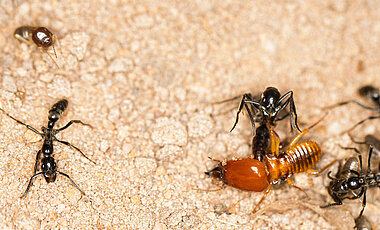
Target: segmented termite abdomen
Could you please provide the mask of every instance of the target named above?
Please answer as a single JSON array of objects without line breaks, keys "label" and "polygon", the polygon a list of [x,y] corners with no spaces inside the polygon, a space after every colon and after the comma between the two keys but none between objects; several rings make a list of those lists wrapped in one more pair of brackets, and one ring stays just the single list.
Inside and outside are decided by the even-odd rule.
[{"label": "segmented termite abdomen", "polygon": [[285,161],[287,161],[288,165],[287,173],[285,174],[293,174],[307,171],[307,170],[312,168],[319,160],[321,156],[321,151],[320,147],[316,142],[312,141],[305,141],[296,144],[288,149],[287,150],[284,155]]}]

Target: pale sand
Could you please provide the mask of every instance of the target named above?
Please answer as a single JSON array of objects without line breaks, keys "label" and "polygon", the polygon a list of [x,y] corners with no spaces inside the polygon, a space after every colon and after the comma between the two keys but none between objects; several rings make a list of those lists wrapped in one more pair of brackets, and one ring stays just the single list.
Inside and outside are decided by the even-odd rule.
[{"label": "pale sand", "polygon": [[[341,207],[320,210],[319,205],[332,201],[325,187],[328,183],[326,175],[317,177],[300,174],[294,177],[295,183],[307,191],[309,199],[302,192],[287,185],[272,191],[257,214],[251,214],[252,207],[261,197],[262,193],[244,192],[230,187],[213,193],[199,190],[218,188],[203,172],[216,165],[207,156],[221,159],[248,155],[251,138],[250,123],[245,115],[233,133],[228,132],[234,121],[235,111],[224,112],[237,107],[237,102],[218,105],[210,104],[248,91],[258,95],[268,86],[276,86],[283,93],[293,89],[301,126],[305,128],[320,118],[324,112],[323,107],[347,99],[360,99],[356,93],[357,88],[365,84],[373,84],[379,88],[380,58],[380,1],[286,1],[161,1],[45,1],[14,1],[15,8],[9,0],[0,2],[0,61],[1,107],[16,117],[37,128],[47,124],[47,112],[58,99],[65,97],[70,101],[68,110],[58,127],[73,119],[80,119],[93,125],[96,129],[75,125],[57,136],[76,145],[98,164],[93,164],[71,149],[59,144],[55,144],[55,158],[58,162],[58,169],[70,175],[87,195],[83,198],[65,177],[59,177],[55,183],[47,184],[43,178],[38,178],[24,200],[18,199],[25,190],[33,169],[36,153],[41,146],[37,136],[0,113],[0,226],[18,229],[49,229],[53,228],[102,229],[250,229],[254,228],[291,229],[353,229],[353,219],[360,211],[360,200],[348,201]],[[305,138],[319,141],[325,153],[316,168],[320,168],[334,159],[354,156],[353,152],[341,150],[338,145],[353,146],[348,136],[339,133],[372,113],[351,104],[331,112],[325,120]],[[12,37],[13,30],[20,25],[39,25],[48,27],[58,36],[61,46],[57,63],[62,67],[58,70],[51,59],[35,47],[21,44]],[[368,191],[368,202],[365,214],[375,224],[380,222],[380,195],[378,189]],[[355,138],[362,139],[366,133],[378,135],[380,120],[369,122],[354,131]],[[282,138],[290,137],[288,119],[276,128]],[[218,214],[245,197],[232,211],[232,215]],[[361,146],[364,154],[368,148]]]}]

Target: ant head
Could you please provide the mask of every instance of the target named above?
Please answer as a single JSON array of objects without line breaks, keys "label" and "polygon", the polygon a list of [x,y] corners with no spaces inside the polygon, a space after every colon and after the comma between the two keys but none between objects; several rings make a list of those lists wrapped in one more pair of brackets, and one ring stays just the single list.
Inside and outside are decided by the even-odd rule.
[{"label": "ant head", "polygon": [[374,101],[378,101],[380,97],[380,93],[379,90],[372,86],[367,85],[362,87],[358,90],[359,95],[365,97],[369,98]]},{"label": "ant head", "polygon": [[53,37],[54,37],[53,33],[50,32],[47,28],[43,27],[39,27],[35,29],[32,35],[32,38],[35,43],[38,47],[41,47],[46,48],[52,45],[54,41]]},{"label": "ant head", "polygon": [[50,157],[46,157],[42,159],[41,169],[44,174],[43,174],[47,183],[50,183],[55,181],[56,180],[57,170],[56,164],[54,160],[54,158]]},{"label": "ant head", "polygon": [[263,93],[260,100],[260,103],[262,107],[263,112],[265,116],[272,116],[272,117],[276,116],[277,113],[280,108],[278,105],[279,100],[281,96],[281,95],[277,88],[272,87],[268,87]]},{"label": "ant head", "polygon": [[348,193],[349,188],[348,187],[347,181],[344,179],[334,179],[334,180],[330,182],[329,188],[328,188],[330,195],[334,194],[339,197],[341,197]]}]

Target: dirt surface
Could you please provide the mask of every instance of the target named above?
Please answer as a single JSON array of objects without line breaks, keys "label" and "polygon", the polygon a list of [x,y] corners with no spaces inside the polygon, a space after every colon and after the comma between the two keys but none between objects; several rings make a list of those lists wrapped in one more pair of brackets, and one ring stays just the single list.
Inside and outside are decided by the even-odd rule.
[{"label": "dirt surface", "polygon": [[[102,229],[349,229],[354,227],[353,217],[357,216],[361,207],[360,200],[346,201],[344,206],[320,210],[319,206],[332,201],[325,188],[329,182],[326,175],[317,177],[300,174],[294,177],[294,182],[305,190],[309,197],[298,190],[286,185],[272,191],[256,214],[251,214],[252,207],[261,199],[262,193],[244,192],[230,187],[217,191],[218,186],[203,173],[215,165],[208,156],[221,160],[235,156],[247,156],[252,135],[247,117],[243,116],[236,129],[230,133],[238,101],[217,105],[211,103],[248,92],[259,94],[268,86],[275,86],[283,93],[293,89],[301,128],[305,128],[319,119],[325,112],[323,107],[348,99],[356,99],[368,104],[355,93],[364,84],[372,84],[379,88],[380,58],[380,2],[375,0],[361,1],[332,0],[328,1],[175,1],[16,1],[2,0],[0,11],[0,107],[12,115],[36,128],[47,125],[47,115],[51,106],[61,98],[69,99],[69,108],[56,127],[61,127],[72,119],[79,119],[92,125],[93,129],[76,124],[56,136],[61,139],[68,141],[86,153],[96,164],[90,162],[73,149],[58,143],[53,147],[59,170],[68,174],[87,195],[83,197],[65,177],[58,176],[56,182],[48,184],[38,176],[25,199],[20,199],[32,175],[36,154],[42,146],[39,136],[0,113],[0,226],[17,229],[50,229],[55,228]],[[324,154],[316,168],[320,168],[334,159],[354,156],[355,152],[342,150],[339,146],[356,146],[343,131],[372,113],[354,105],[348,105],[331,111],[325,120],[304,138],[320,142]],[[12,37],[14,29],[22,25],[45,26],[55,33],[59,41],[56,45],[58,68],[48,54],[18,41]],[[380,189],[369,189],[365,214],[375,227],[380,229]],[[380,120],[368,122],[356,129],[353,135],[360,140],[367,134],[379,135]],[[290,138],[288,119],[275,127],[282,139]],[[368,151],[366,146],[357,146],[364,154]]]}]

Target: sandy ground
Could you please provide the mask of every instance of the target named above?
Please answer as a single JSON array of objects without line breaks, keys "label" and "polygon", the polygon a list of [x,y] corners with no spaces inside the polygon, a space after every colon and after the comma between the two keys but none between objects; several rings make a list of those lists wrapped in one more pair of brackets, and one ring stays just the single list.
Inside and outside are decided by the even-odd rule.
[{"label": "sandy ground", "polygon": [[[0,113],[0,228],[27,229],[75,228],[81,229],[349,229],[354,227],[353,217],[357,215],[361,206],[359,200],[347,201],[344,206],[321,210],[319,206],[332,201],[325,188],[328,183],[327,175],[316,177],[300,174],[292,179],[309,194],[309,198],[298,190],[286,185],[272,191],[257,213],[251,214],[252,207],[261,197],[262,193],[244,192],[230,187],[214,192],[218,185],[202,173],[216,165],[208,157],[221,159],[248,155],[251,136],[249,120],[244,116],[236,129],[230,133],[238,101],[216,106],[211,103],[249,92],[259,94],[268,86],[275,86],[283,93],[293,89],[301,126],[305,128],[320,118],[325,111],[323,107],[347,99],[357,99],[365,103],[356,93],[357,88],[365,84],[373,84],[379,88],[380,56],[380,2],[375,0],[361,1],[332,0],[325,1],[164,1],[12,1],[2,0],[0,11],[0,61],[1,107],[14,116],[37,128],[47,124],[47,112],[58,99],[65,97],[70,101],[66,114],[57,125],[62,126],[72,119],[79,119],[91,124],[94,129],[76,124],[56,136],[77,146],[98,164],[93,164],[69,147],[59,144],[55,144],[55,156],[59,170],[70,175],[86,194],[83,198],[65,177],[58,177],[56,182],[47,184],[43,178],[36,179],[26,199],[20,199],[32,174],[36,153],[41,147],[40,137]],[[305,138],[319,141],[324,153],[316,168],[320,168],[334,159],[355,156],[353,152],[342,150],[338,145],[355,146],[347,136],[340,133],[372,113],[353,105],[348,105],[331,111],[327,118]],[[46,53],[41,52],[35,47],[20,43],[12,37],[13,30],[22,25],[46,26],[57,35],[61,48],[56,59],[59,70]],[[380,195],[378,189],[368,191],[368,203],[364,214],[380,229]],[[360,140],[367,134],[378,135],[380,120],[369,122],[354,131],[354,136]],[[292,137],[287,120],[275,128],[283,139]],[[364,154],[368,147],[359,146]]]}]

